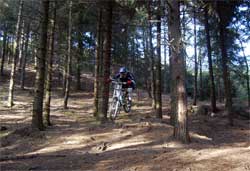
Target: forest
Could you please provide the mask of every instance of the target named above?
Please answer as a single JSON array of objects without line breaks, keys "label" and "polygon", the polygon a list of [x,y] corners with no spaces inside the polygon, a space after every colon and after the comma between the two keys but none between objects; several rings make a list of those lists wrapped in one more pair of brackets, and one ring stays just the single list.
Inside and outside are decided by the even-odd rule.
[{"label": "forest", "polygon": [[0,0],[0,143],[0,171],[46,170],[85,171],[155,171],[245,171],[250,170],[250,80],[249,66],[250,60],[250,0],[245,0]]}]

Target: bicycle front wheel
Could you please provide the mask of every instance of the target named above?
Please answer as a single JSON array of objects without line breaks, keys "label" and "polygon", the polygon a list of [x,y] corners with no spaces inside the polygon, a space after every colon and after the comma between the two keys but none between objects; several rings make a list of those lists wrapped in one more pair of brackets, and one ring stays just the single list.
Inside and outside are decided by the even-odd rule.
[{"label": "bicycle front wheel", "polygon": [[120,108],[120,104],[118,99],[116,98],[114,98],[110,105],[109,116],[109,117],[111,120],[115,120],[119,112]]},{"label": "bicycle front wheel", "polygon": [[131,111],[131,107],[132,103],[131,100],[130,100],[127,98],[126,97],[125,104],[123,106],[125,112],[128,113]]}]

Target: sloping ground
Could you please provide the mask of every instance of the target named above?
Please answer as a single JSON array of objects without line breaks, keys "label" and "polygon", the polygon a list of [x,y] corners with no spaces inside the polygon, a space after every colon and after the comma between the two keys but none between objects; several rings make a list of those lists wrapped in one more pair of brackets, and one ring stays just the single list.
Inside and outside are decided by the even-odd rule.
[{"label": "sloping ground", "polygon": [[95,170],[114,171],[123,170],[148,171],[152,170],[181,171],[202,170],[212,171],[216,170],[223,171],[239,171],[250,170],[250,125],[249,120],[235,119],[235,126],[231,127],[227,125],[227,118],[223,115],[223,111],[214,117],[192,115],[189,120],[190,132],[192,143],[185,145],[179,143],[173,140],[172,135],[173,129],[169,122],[169,118],[167,114],[169,113],[169,97],[164,97],[164,120],[159,120],[155,119],[150,108],[150,100],[146,98],[143,93],[140,93],[140,98],[134,97],[134,102],[133,111],[129,114],[122,113],[118,117],[115,123],[108,123],[104,125],[99,125],[92,116],[93,103],[92,94],[84,92],[76,92],[72,93],[69,103],[69,110],[62,110],[63,99],[60,95],[60,92],[53,94],[51,118],[53,125],[42,132],[32,132],[29,128],[31,118],[32,94],[27,90],[24,91],[16,90],[15,105],[11,110],[5,106],[5,100],[7,96],[7,81],[1,83],[0,100],[0,104],[1,126],[5,126],[7,130],[1,132],[1,138],[0,161],[1,171],[18,170],[48,170],[52,171],[57,170]]}]

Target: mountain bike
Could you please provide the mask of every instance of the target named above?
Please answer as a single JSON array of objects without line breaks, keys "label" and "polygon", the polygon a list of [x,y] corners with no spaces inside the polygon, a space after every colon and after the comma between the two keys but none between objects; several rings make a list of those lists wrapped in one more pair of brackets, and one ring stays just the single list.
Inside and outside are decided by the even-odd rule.
[{"label": "mountain bike", "polygon": [[127,88],[123,88],[123,84],[124,85],[128,84],[125,82],[121,82],[114,80],[112,80],[112,83],[114,88],[113,93],[112,100],[109,106],[109,117],[111,120],[115,120],[117,116],[120,112],[121,111],[121,107],[123,107],[124,111],[127,113],[129,113],[131,110],[131,100],[128,94]]}]

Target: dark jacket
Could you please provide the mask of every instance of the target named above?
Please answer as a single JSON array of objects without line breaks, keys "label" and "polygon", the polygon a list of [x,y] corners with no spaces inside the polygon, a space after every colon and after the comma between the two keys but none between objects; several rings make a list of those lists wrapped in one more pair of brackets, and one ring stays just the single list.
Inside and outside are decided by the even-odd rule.
[{"label": "dark jacket", "polygon": [[123,78],[120,73],[116,74],[114,77],[114,79],[117,79],[115,80],[119,79],[119,81],[124,82],[128,82],[130,79],[131,83],[130,85],[123,85],[123,88],[127,88],[131,87],[131,88],[135,89],[135,80],[133,74],[132,74],[129,72],[128,71],[126,77]]}]

